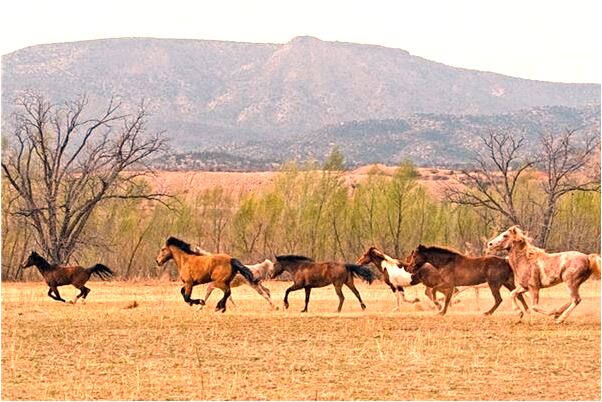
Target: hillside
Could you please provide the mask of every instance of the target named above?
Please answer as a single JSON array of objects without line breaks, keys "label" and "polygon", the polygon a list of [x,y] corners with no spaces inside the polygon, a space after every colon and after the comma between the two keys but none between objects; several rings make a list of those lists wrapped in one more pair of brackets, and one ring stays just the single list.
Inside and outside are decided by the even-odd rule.
[{"label": "hillside", "polygon": [[[255,158],[270,163],[281,159],[283,148],[268,148],[275,143],[293,149],[286,155],[305,154],[316,144],[333,143],[333,138],[382,144],[383,124],[402,118],[408,126],[401,132],[397,127],[391,140],[403,143],[393,150],[387,140],[382,146],[390,151],[382,161],[390,162],[402,155],[421,161],[440,164],[441,154],[436,152],[424,159],[419,148],[406,149],[404,143],[431,138],[448,148],[466,144],[467,131],[476,123],[468,122],[460,128],[449,128],[445,120],[452,119],[457,126],[457,116],[504,116],[543,107],[561,107],[575,119],[583,110],[600,104],[600,84],[566,84],[519,79],[498,74],[451,67],[415,56],[403,50],[370,45],[323,41],[310,37],[298,37],[285,44],[259,44],[214,41],[126,38],[43,45],[26,48],[2,57],[2,82],[3,132],[15,97],[26,90],[39,90],[59,102],[85,92],[96,106],[101,105],[113,94],[118,94],[135,106],[143,97],[151,114],[150,128],[166,130],[176,151],[218,152]],[[357,163],[376,161],[361,146],[344,150]],[[340,131],[364,121],[378,121],[375,130]],[[269,154],[251,153],[250,142],[270,150]],[[454,151],[452,159],[464,157],[465,153]],[[481,125],[495,124],[496,117],[489,120]],[[403,132],[407,141],[394,135]],[[370,153],[383,153],[371,146]],[[238,152],[233,148],[245,144]]]}]

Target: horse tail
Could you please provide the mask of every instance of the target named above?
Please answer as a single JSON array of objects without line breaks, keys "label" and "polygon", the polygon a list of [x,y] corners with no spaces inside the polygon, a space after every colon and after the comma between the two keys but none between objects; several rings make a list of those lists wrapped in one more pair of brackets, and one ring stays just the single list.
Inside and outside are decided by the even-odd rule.
[{"label": "horse tail", "polygon": [[592,254],[588,255],[589,266],[591,271],[595,278],[600,279],[601,279],[601,258],[599,254]]},{"label": "horse tail", "polygon": [[346,270],[352,274],[352,275],[360,277],[363,280],[371,284],[375,278],[375,274],[367,265],[345,264]]},{"label": "horse tail", "polygon": [[241,274],[244,278],[246,280],[253,286],[255,286],[259,283],[259,279],[254,277],[253,273],[243,264],[238,260],[232,257],[231,261],[231,265],[234,272],[237,272]]},{"label": "horse tail", "polygon": [[111,269],[106,266],[102,264],[97,264],[92,267],[86,269],[90,274],[91,275],[95,275],[99,277],[99,278],[103,280],[107,280],[111,277],[112,277],[114,273]]}]

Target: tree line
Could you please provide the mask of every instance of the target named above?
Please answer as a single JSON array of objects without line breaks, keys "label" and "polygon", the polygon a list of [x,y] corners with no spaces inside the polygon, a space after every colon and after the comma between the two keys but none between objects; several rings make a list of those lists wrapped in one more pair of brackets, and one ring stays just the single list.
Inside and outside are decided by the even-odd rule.
[{"label": "tree line", "polygon": [[588,253],[600,251],[600,215],[599,140],[581,137],[575,129],[554,135],[541,135],[541,149],[535,152],[525,149],[519,134],[501,130],[482,137],[484,153],[476,156],[473,168],[462,172],[447,186],[444,196],[437,198],[418,182],[416,168],[409,162],[402,162],[391,177],[373,169],[362,182],[347,183],[343,156],[335,149],[322,165],[315,162],[285,164],[272,185],[257,193],[241,195],[219,186],[187,196],[154,191],[144,179],[145,161],[163,150],[165,139],[162,134],[146,132],[144,106],[128,112],[114,99],[103,112],[92,117],[86,115],[86,98],[57,107],[40,97],[21,98],[22,110],[16,114],[13,139],[4,144],[2,159],[2,279],[29,279],[38,274],[20,271],[17,266],[33,248],[56,262],[69,262],[90,265],[100,260],[124,279],[161,277],[175,274],[156,267],[154,259],[165,239],[172,234],[212,251],[229,253],[249,264],[279,254],[302,254],[321,260],[353,261],[372,244],[402,258],[419,243],[446,245],[471,254],[481,254],[484,241],[504,227],[517,223],[533,235],[539,245],[551,251],[575,249]]}]

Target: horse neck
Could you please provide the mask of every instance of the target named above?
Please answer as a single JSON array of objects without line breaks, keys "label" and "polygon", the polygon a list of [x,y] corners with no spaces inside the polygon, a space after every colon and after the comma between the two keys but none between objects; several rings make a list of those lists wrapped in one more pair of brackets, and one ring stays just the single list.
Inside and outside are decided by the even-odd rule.
[{"label": "horse neck", "polygon": [[523,240],[513,243],[509,251],[508,257],[511,265],[515,270],[519,270],[524,267],[529,267],[528,255],[527,257],[529,246],[527,242]]},{"label": "horse neck", "polygon": [[286,272],[292,273],[296,272],[304,263],[309,261],[298,261],[296,262],[288,262],[280,263],[283,269],[283,271],[288,271]]},{"label": "horse neck", "polygon": [[446,265],[451,261],[453,261],[462,256],[457,254],[445,253],[434,251],[436,252],[427,252],[423,254],[427,257],[425,261],[438,268],[442,268],[440,267]]},{"label": "horse neck", "polygon": [[48,262],[42,257],[41,256],[37,256],[34,265],[38,268],[39,272],[43,274],[46,272],[52,271],[55,267]]},{"label": "horse neck", "polygon": [[371,258],[373,263],[374,263],[378,270],[382,272],[383,271],[382,262],[386,260],[384,259],[386,258],[375,255],[370,255]]},{"label": "horse neck", "polygon": [[179,270],[182,265],[183,265],[184,261],[187,257],[187,253],[186,253],[179,248],[175,246],[171,245],[173,246],[169,246],[170,250],[172,254],[172,259],[174,260],[175,264]]}]

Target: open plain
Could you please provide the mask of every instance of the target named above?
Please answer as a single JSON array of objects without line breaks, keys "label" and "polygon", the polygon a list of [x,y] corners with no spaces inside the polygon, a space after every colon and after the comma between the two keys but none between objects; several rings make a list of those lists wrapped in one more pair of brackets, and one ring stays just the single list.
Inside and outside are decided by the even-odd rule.
[{"label": "open plain", "polygon": [[[202,312],[183,303],[177,282],[90,282],[91,291],[87,304],[67,305],[49,299],[45,283],[2,283],[2,399],[21,400],[71,399],[150,400],[256,399],[319,400],[347,399],[382,400],[396,399],[465,400],[600,400],[600,281],[588,280],[582,288],[583,301],[565,323],[557,326],[550,317],[528,314],[521,321],[512,310],[507,291],[503,291],[504,302],[492,317],[481,315],[493,300],[487,289],[481,290],[478,305],[473,291],[464,291],[445,317],[437,316],[424,298],[422,285],[406,291],[409,297],[419,296],[421,303],[403,305],[401,312],[392,312],[395,302],[390,290],[383,283],[357,285],[368,307],[363,313],[355,297],[345,288],[346,301],[341,314],[334,313],[338,301],[332,287],[313,290],[308,314],[301,314],[303,291],[291,293],[291,309],[283,312],[281,299],[288,282],[267,282],[280,310],[274,311],[248,286],[232,289],[237,308],[229,305],[225,315],[212,311],[222,292],[215,292]],[[542,291],[543,306],[554,307],[565,302],[566,288],[561,285]],[[65,299],[71,299],[78,291],[68,286],[60,289]],[[204,285],[194,290],[194,297],[204,297]]]}]

